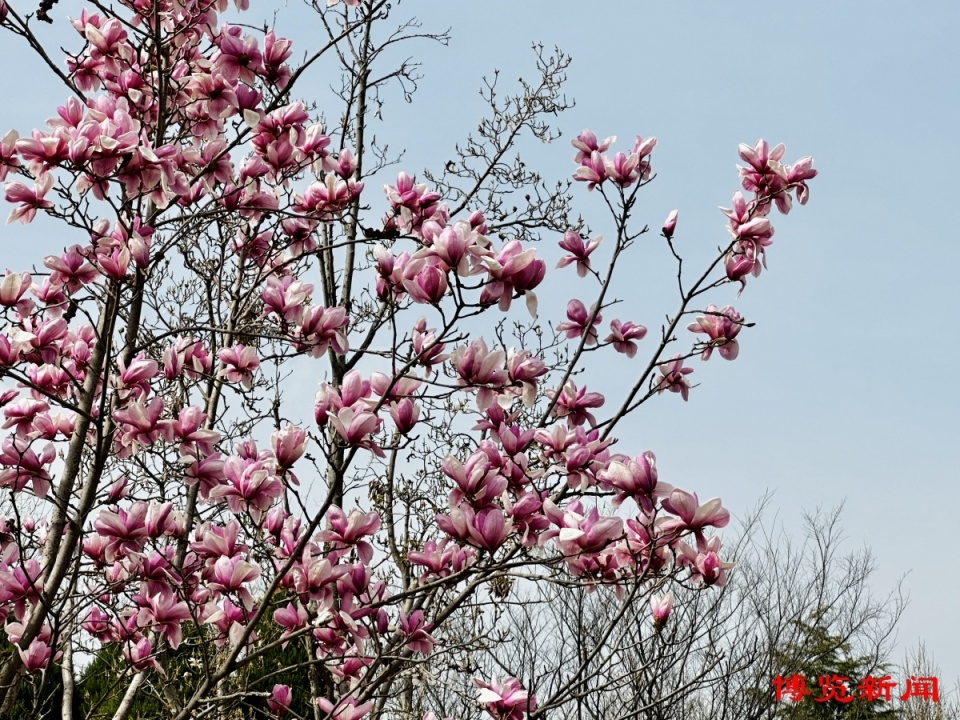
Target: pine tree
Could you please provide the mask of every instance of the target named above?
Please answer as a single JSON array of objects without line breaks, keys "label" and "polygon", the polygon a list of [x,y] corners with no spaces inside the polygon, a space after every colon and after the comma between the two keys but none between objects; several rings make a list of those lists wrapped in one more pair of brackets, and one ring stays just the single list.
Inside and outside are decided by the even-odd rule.
[{"label": "pine tree", "polygon": [[811,615],[808,622],[800,622],[801,640],[777,652],[778,662],[786,671],[780,678],[781,704],[775,716],[784,720],[864,720],[878,718],[896,718],[897,714],[890,702],[900,696],[896,680],[889,673],[889,666],[873,657],[856,654],[845,639],[831,632],[827,618],[827,611],[823,608]]}]

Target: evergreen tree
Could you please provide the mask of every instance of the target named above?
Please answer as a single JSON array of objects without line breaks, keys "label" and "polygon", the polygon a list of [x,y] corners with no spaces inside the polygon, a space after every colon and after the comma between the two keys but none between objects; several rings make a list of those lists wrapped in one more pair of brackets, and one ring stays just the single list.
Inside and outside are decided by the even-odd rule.
[{"label": "evergreen tree", "polygon": [[798,622],[801,632],[801,640],[777,652],[779,664],[788,672],[774,680],[782,700],[775,717],[785,720],[864,720],[878,718],[896,718],[897,714],[891,702],[900,696],[896,679],[891,676],[887,665],[870,656],[857,655],[845,639],[831,632],[827,618],[827,611],[823,608],[811,615],[808,622]]}]

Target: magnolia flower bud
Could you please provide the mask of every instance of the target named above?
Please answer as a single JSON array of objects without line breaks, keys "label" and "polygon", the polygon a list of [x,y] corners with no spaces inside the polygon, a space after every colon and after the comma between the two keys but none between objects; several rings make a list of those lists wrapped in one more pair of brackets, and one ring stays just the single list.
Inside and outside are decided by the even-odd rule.
[{"label": "magnolia flower bud", "polygon": [[663,235],[668,239],[672,238],[675,230],[678,216],[678,211],[673,209],[669,214],[663,225],[662,230]]}]

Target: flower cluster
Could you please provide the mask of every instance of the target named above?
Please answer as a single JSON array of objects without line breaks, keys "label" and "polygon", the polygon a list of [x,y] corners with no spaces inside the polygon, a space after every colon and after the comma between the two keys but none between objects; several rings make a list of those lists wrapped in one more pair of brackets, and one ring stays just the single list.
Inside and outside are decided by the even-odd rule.
[{"label": "flower cluster", "polygon": [[[402,172],[387,186],[376,229],[367,229],[361,217],[374,202],[364,192],[362,133],[323,128],[311,106],[288,98],[301,72],[289,65],[293,44],[275,33],[220,21],[227,0],[191,2],[124,0],[119,11],[82,12],[73,22],[83,47],[67,58],[68,79],[77,91],[42,129],[0,138],[0,176],[11,222],[30,224],[41,214],[83,232],[28,271],[8,270],[0,280],[0,481],[14,512],[0,519],[0,623],[17,652],[0,653],[0,698],[71,651],[77,625],[140,674],[167,673],[175,651],[189,653],[199,637],[225,652],[204,656],[210,688],[228,682],[238,662],[274,645],[306,646],[328,682],[311,702],[330,718],[357,720],[371,714],[376,687],[390,687],[398,666],[447,652],[457,643],[453,626],[469,598],[522,565],[589,588],[661,587],[678,578],[709,586],[727,582],[720,538],[708,533],[730,521],[723,504],[661,482],[653,452],[623,453],[610,433],[622,415],[605,417],[606,399],[580,361],[585,352],[635,358],[648,329],[611,316],[608,283],[592,265],[611,243],[618,254],[630,243],[563,232],[558,267],[603,287],[596,299],[570,298],[553,334],[507,315],[520,298],[535,319],[548,264],[496,210],[455,209],[455,200]],[[812,162],[782,165],[783,148],[741,147],[743,189],[726,212],[732,240],[723,260],[730,281],[758,274],[774,231],[767,215],[807,201]],[[743,320],[732,307],[707,306],[689,329],[707,337],[689,354],[663,360],[670,332],[657,347],[641,384],[689,397],[689,355],[736,357]],[[624,190],[650,181],[655,138],[637,138],[629,153],[607,154],[614,142],[584,130],[574,141],[577,181]],[[477,704],[497,720],[520,720],[537,707],[537,698],[514,677],[474,679]],[[260,694],[274,716],[289,715],[302,689],[278,683]],[[216,699],[201,686],[177,708],[184,718]],[[670,593],[650,599],[656,629],[666,624],[673,603]],[[483,336],[483,315],[497,317],[496,334]],[[341,14],[348,24],[360,3],[348,0]],[[677,227],[675,211],[662,230],[671,242]],[[299,415],[318,383],[311,418]]]}]

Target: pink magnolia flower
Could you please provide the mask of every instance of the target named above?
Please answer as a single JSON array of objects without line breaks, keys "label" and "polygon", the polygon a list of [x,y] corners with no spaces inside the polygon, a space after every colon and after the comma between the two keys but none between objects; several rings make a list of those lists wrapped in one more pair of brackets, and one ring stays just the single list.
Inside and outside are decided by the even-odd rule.
[{"label": "pink magnolia flower", "polygon": [[662,231],[663,236],[670,240],[673,236],[675,231],[678,218],[678,210],[672,210],[663,224]]},{"label": "pink magnolia flower", "polygon": [[179,448],[182,458],[197,458],[211,456],[215,451],[215,446],[222,436],[218,431],[206,428],[207,415],[197,406],[189,406],[181,409],[177,419],[172,422],[172,433],[175,439],[181,442]]},{"label": "pink magnolia flower", "polygon": [[289,708],[292,701],[292,691],[288,685],[277,684],[272,688],[271,695],[267,700],[267,704],[270,709],[278,718],[282,718],[289,712]]},{"label": "pink magnolia flower", "polygon": [[294,333],[294,345],[297,350],[308,354],[313,357],[320,357],[330,349],[338,355],[345,355],[349,348],[346,329],[349,324],[349,317],[343,307],[328,307],[308,306],[304,310]]},{"label": "pink magnolia flower", "polygon": [[618,507],[626,498],[633,498],[644,512],[652,512],[654,503],[659,498],[667,495],[674,489],[666,483],[659,483],[655,456],[652,452],[647,451],[631,460],[627,459],[612,461],[596,475],[601,488],[615,491],[613,503]]},{"label": "pink magnolia flower", "polygon": [[[368,564],[372,561],[374,549],[372,545],[362,538],[373,536],[379,529],[381,522],[379,515],[375,512],[364,513],[358,510],[352,510],[349,516],[338,506],[332,504],[327,514],[328,528],[317,535],[318,539],[323,542],[330,542],[335,551],[345,550],[351,547],[356,547],[358,556],[363,564]],[[331,561],[334,557],[338,557],[343,553],[337,552],[331,554]]]},{"label": "pink magnolia flower", "polygon": [[564,238],[559,242],[559,246],[571,254],[562,257],[556,267],[561,268],[576,262],[577,274],[584,278],[591,269],[589,256],[598,247],[602,240],[602,236],[598,236],[585,243],[582,237],[575,231],[569,230],[564,234]]},{"label": "pink magnolia flower", "polygon": [[493,403],[499,392],[507,383],[509,375],[504,367],[505,353],[501,350],[490,351],[483,337],[474,340],[468,345],[456,347],[451,359],[461,385],[478,389],[477,405],[482,411]]},{"label": "pink magnolia flower", "polygon": [[513,530],[513,522],[504,516],[503,510],[496,506],[488,507],[477,512],[468,504],[464,503],[458,507],[452,508],[449,514],[437,514],[436,520],[441,530],[455,540],[468,543],[493,554],[501,547]]},{"label": "pink magnolia flower", "polygon": [[30,274],[26,272],[15,274],[8,270],[0,282],[0,305],[8,307],[15,307],[32,284],[32,278]]},{"label": "pink magnolia flower", "polygon": [[32,190],[19,182],[9,182],[5,184],[5,198],[8,202],[20,204],[8,215],[7,224],[18,220],[23,224],[29,224],[34,218],[38,209],[49,209],[53,207],[52,201],[44,199],[46,195],[53,186],[54,178],[51,173],[43,173],[35,182]]},{"label": "pink magnolia flower", "polygon": [[242,31],[240,27],[225,26],[216,41],[220,51],[214,55],[213,60],[217,68],[228,81],[235,83],[240,80],[250,85],[254,83],[258,74],[262,73],[262,55],[255,37],[249,35],[241,36]]},{"label": "pink magnolia flower", "polygon": [[405,647],[413,652],[428,655],[432,653],[436,639],[428,633],[432,627],[425,621],[423,610],[417,610],[408,615],[402,609],[399,618],[399,631],[405,642]]},{"label": "pink magnolia flower", "polygon": [[46,443],[37,453],[30,438],[15,436],[5,438],[0,446],[0,487],[7,487],[18,493],[30,482],[35,496],[45,498],[51,486],[52,478],[49,472],[49,466],[56,457],[56,451],[52,443]]},{"label": "pink magnolia flower", "polygon": [[18,646],[17,649],[24,666],[28,673],[35,674],[45,669],[52,655],[52,650],[48,644],[36,637],[29,645],[25,651]]},{"label": "pink magnolia flower", "polygon": [[273,618],[275,623],[284,629],[281,638],[286,637],[293,633],[306,627],[309,620],[309,616],[302,604],[298,603],[289,602],[285,607],[279,608],[274,612]]},{"label": "pink magnolia flower", "polygon": [[806,181],[817,176],[818,171],[812,167],[813,161],[813,157],[805,156],[788,169],[787,178],[788,186],[795,187],[796,191],[796,196],[801,205],[805,205],[809,197],[809,189]]},{"label": "pink magnolia flower", "polygon": [[599,142],[597,137],[590,129],[585,129],[570,142],[577,151],[574,160],[575,163],[580,164],[586,159],[590,157],[593,152],[597,152],[604,153],[616,140],[616,136],[610,136]]},{"label": "pink magnolia flower", "polygon": [[601,516],[596,508],[591,508],[584,516],[581,503],[575,500],[562,509],[548,499],[543,502],[544,513],[557,528],[541,535],[541,543],[554,538],[562,553],[567,557],[574,558],[582,553],[595,553],[603,550],[624,534],[623,520],[616,516]]},{"label": "pink magnolia flower", "polygon": [[695,322],[689,325],[688,329],[696,333],[705,333],[709,338],[701,354],[702,360],[708,360],[714,348],[718,348],[720,356],[727,360],[734,360],[738,355],[739,346],[736,338],[743,325],[742,316],[731,306],[725,306],[722,310],[711,304],[705,308],[706,315],[697,317]]},{"label": "pink magnolia flower", "polygon": [[545,278],[546,268],[544,261],[535,257],[536,252],[534,248],[524,249],[520,241],[512,240],[505,244],[495,258],[488,256],[484,259],[490,278],[481,292],[480,303],[485,306],[497,303],[500,310],[506,312],[510,307],[514,294],[525,295],[528,310],[532,315],[536,316],[537,302],[536,295],[532,292]]},{"label": "pink magnolia flower", "polygon": [[156,377],[159,371],[159,365],[154,361],[146,357],[144,353],[139,353],[128,365],[124,364],[121,358],[118,362],[120,373],[118,385],[121,389],[121,397],[136,397],[141,399],[150,394],[150,380]]},{"label": "pink magnolia flower", "polygon": [[135,642],[131,640],[125,643],[123,647],[122,653],[127,662],[134,668],[138,670],[143,670],[152,669],[162,675],[166,675],[154,656],[152,644],[148,637],[142,637]]},{"label": "pink magnolia flower", "polygon": [[655,389],[659,394],[666,390],[680,394],[684,401],[688,401],[690,386],[686,376],[693,372],[693,368],[683,367],[683,361],[678,354],[672,360],[666,363],[659,365],[660,377],[656,382]]},{"label": "pink magnolia flower", "polygon": [[283,495],[284,487],[280,479],[260,461],[248,461],[236,456],[230,456],[223,462],[223,474],[224,482],[211,490],[208,497],[212,500],[225,499],[230,510],[236,514],[246,509],[256,521],[273,505],[274,501]]},{"label": "pink magnolia flower", "polygon": [[302,282],[291,276],[278,277],[272,274],[267,280],[267,286],[261,293],[267,315],[274,312],[283,322],[294,323],[299,321],[303,313],[313,291],[313,286]]},{"label": "pink magnolia flower", "polygon": [[182,623],[192,619],[190,612],[186,603],[178,600],[170,588],[164,588],[163,592],[146,597],[139,596],[135,598],[141,607],[137,617],[138,626],[142,628],[149,627],[160,633],[173,649],[177,648],[182,640]]},{"label": "pink magnolia flower", "polygon": [[473,548],[463,548],[448,538],[444,538],[439,543],[433,540],[425,541],[422,551],[412,551],[408,553],[408,559],[411,564],[425,567],[421,580],[425,579],[432,575],[439,577],[445,577],[450,574],[459,572],[473,563],[475,559],[475,552]]},{"label": "pink magnolia flower", "polygon": [[384,185],[383,189],[392,208],[391,220],[395,221],[397,228],[404,233],[420,236],[424,222],[433,220],[441,225],[446,225],[449,213],[445,204],[439,203],[442,198],[440,194],[429,190],[425,184],[417,184],[413,177],[401,172],[398,176],[396,186]]},{"label": "pink magnolia flower", "polygon": [[[368,714],[375,704],[371,701],[360,704],[351,696],[347,696],[335,704],[326,698],[322,697],[317,699],[317,704],[323,712],[330,716],[331,720],[360,720]],[[347,0],[347,4],[351,5],[351,0]],[[335,5],[338,0],[332,0]],[[354,4],[359,0],[353,0]],[[332,1],[328,0],[328,5]]]},{"label": "pink magnolia flower", "polygon": [[446,346],[439,341],[434,330],[427,328],[426,319],[421,317],[414,326],[411,338],[411,344],[418,363],[429,369],[434,365],[445,361],[450,357],[443,353]]},{"label": "pink magnolia flower", "polygon": [[789,196],[784,192],[787,184],[787,170],[780,161],[785,153],[785,145],[779,144],[771,150],[766,140],[760,139],[753,148],[741,143],[738,149],[739,155],[749,165],[738,168],[744,190],[754,193],[762,199],[762,204],[768,205],[771,199],[776,200],[779,209],[784,213],[789,212]]},{"label": "pink magnolia flower", "polygon": [[[638,156],[642,161],[650,155],[656,146],[658,141],[656,137],[652,136],[646,138],[636,135],[634,145],[632,152]],[[644,180],[648,179],[650,170],[649,164],[645,167],[641,164],[641,176]]]},{"label": "pink magnolia flower", "polygon": [[308,186],[302,197],[296,195],[293,209],[297,212],[313,217],[322,222],[329,222],[339,217],[362,192],[364,187],[364,183],[353,180],[339,180],[335,174],[331,173],[325,176],[324,182],[315,182]]},{"label": "pink magnolia flower", "polygon": [[389,412],[397,430],[400,434],[405,435],[409,434],[417,424],[420,414],[421,406],[409,398],[402,398],[402,399],[390,405]]},{"label": "pink magnolia flower", "polygon": [[426,258],[415,258],[406,264],[403,274],[403,287],[415,302],[421,303],[438,304],[449,289],[446,271],[442,266],[429,264]]},{"label": "pink magnolia flower", "polygon": [[1,427],[5,429],[14,427],[16,435],[30,439],[34,436],[34,424],[38,417],[48,412],[50,408],[46,402],[32,398],[27,397],[19,399],[5,406],[3,413],[6,420]]},{"label": "pink magnolia flower", "polygon": [[673,592],[669,592],[664,595],[656,595],[652,596],[650,602],[651,614],[655,629],[658,631],[664,627],[669,617],[674,601]]},{"label": "pink magnolia flower", "polygon": [[663,524],[663,532],[675,530],[684,531],[690,530],[700,536],[704,527],[712,526],[719,528],[725,527],[729,523],[730,517],[729,511],[723,508],[721,498],[713,498],[700,506],[696,493],[691,493],[678,489],[674,489],[668,498],[662,500],[661,505],[668,512],[678,516],[676,519],[668,519]]},{"label": "pink magnolia flower", "polygon": [[[14,130],[9,130],[0,140],[0,182],[4,181],[8,174],[9,170],[20,167],[20,163],[17,157],[16,144],[19,139],[19,134]],[[5,5],[4,9],[0,11],[0,17],[5,11]]]},{"label": "pink magnolia flower", "polygon": [[597,344],[598,334],[595,326],[602,321],[602,315],[597,311],[591,319],[590,315],[594,312],[595,307],[588,312],[583,303],[577,299],[570,299],[567,304],[566,314],[568,319],[558,324],[556,328],[558,332],[565,332],[568,339],[585,336],[584,344],[588,346]]},{"label": "pink magnolia flower", "polygon": [[618,151],[612,160],[608,158],[604,158],[604,164],[607,177],[615,184],[622,188],[627,188],[636,182],[640,177],[640,158],[635,152],[628,155]]},{"label": "pink magnolia flower", "polygon": [[494,505],[493,501],[501,496],[507,488],[508,482],[507,478],[500,474],[497,468],[490,463],[488,455],[480,450],[471,454],[465,465],[453,456],[447,456],[441,463],[442,472],[453,481],[456,486],[449,496],[451,506],[456,506],[465,501],[477,510]]},{"label": "pink magnolia flower", "polygon": [[519,385],[519,394],[525,406],[532,407],[536,400],[538,384],[537,380],[548,372],[545,363],[538,357],[525,350],[518,352],[511,349],[508,355],[507,364],[507,371],[508,377],[515,385]]},{"label": "pink magnolia flower", "polygon": [[473,678],[473,684],[479,689],[477,700],[482,704],[489,715],[495,720],[522,720],[524,716],[536,709],[536,698],[525,690],[516,678],[509,678],[501,684],[495,677],[491,677],[489,681]]},{"label": "pink magnolia flower", "polygon": [[149,507],[146,503],[139,501],[134,503],[128,508],[119,508],[115,511],[106,509],[101,511],[94,523],[94,528],[98,535],[108,540],[104,556],[108,562],[112,562],[116,559],[128,553],[137,553],[142,549],[150,534],[146,525],[146,518]]},{"label": "pink magnolia flower", "polygon": [[284,428],[271,434],[271,445],[278,464],[282,470],[289,470],[304,454],[307,443],[307,435],[305,429],[289,424]]},{"label": "pink magnolia flower", "polygon": [[574,180],[587,183],[587,190],[591,191],[607,179],[607,172],[603,157],[600,152],[594,151],[588,156],[584,157],[579,166],[573,175]]},{"label": "pink magnolia flower", "polygon": [[246,346],[241,343],[228,348],[223,349],[218,352],[218,357],[224,366],[217,375],[224,378],[229,382],[240,382],[245,388],[250,389],[253,385],[253,372],[260,366],[256,348]]},{"label": "pink magnolia flower", "polygon": [[371,436],[380,430],[382,421],[377,415],[365,410],[357,410],[352,407],[344,407],[334,415],[330,415],[329,419],[334,428],[343,440],[350,446],[368,449],[379,457],[384,457],[383,451],[374,441]]},{"label": "pink magnolia flower", "polygon": [[609,335],[604,339],[604,343],[611,343],[616,351],[625,354],[630,358],[635,357],[637,350],[637,346],[634,340],[644,339],[648,329],[641,325],[636,325],[631,322],[624,323],[617,319],[613,319],[610,324],[611,331]]},{"label": "pink magnolia flower", "polygon": [[458,221],[454,225],[443,228],[438,234],[431,229],[441,227],[432,221],[424,224],[424,241],[430,240],[431,244],[427,252],[441,260],[446,267],[461,276],[467,276],[476,268],[482,259],[490,256],[489,241],[466,222]]},{"label": "pink magnolia flower", "polygon": [[693,580],[700,580],[706,585],[723,586],[726,582],[726,572],[734,567],[733,563],[722,561],[719,556],[721,541],[719,537],[715,536],[698,543],[697,549],[692,547],[686,543],[676,543],[675,547],[679,550],[677,557],[678,564],[689,569]]},{"label": "pink magnolia flower", "polygon": [[209,579],[209,588],[215,592],[228,593],[235,593],[239,597],[247,611],[251,610],[254,604],[253,597],[245,585],[254,581],[261,575],[261,569],[257,564],[249,562],[238,556],[231,557],[221,557],[217,559],[212,569],[204,575]]},{"label": "pink magnolia flower", "polygon": [[141,400],[131,400],[122,408],[113,413],[113,417],[120,427],[115,437],[116,452],[120,458],[128,457],[143,447],[149,446],[160,439],[172,440],[173,425],[171,420],[161,418],[164,408],[163,399],[156,396],[145,405]]},{"label": "pink magnolia flower", "polygon": [[571,424],[575,426],[583,425],[587,421],[592,426],[596,426],[596,417],[588,410],[600,407],[604,404],[605,399],[602,394],[594,392],[588,392],[586,386],[579,388],[569,379],[558,395],[556,390],[547,390],[548,397],[557,397],[552,413],[556,417],[561,418],[566,417]]},{"label": "pink magnolia flower", "polygon": [[264,37],[263,50],[263,76],[266,81],[280,90],[284,89],[292,76],[292,71],[285,63],[292,53],[292,41],[284,38],[277,38],[275,34],[271,29]]}]

